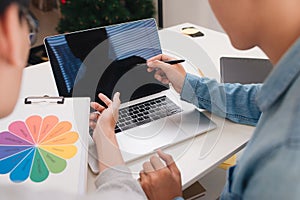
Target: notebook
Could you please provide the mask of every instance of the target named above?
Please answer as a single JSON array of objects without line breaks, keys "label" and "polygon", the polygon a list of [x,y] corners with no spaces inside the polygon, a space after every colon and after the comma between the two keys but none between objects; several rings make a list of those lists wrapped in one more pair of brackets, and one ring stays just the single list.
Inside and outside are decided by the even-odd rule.
[{"label": "notebook", "polygon": [[88,134],[89,98],[65,98],[33,97],[19,100],[12,114],[7,117],[0,120],[0,185],[8,185],[11,187],[16,187],[24,185],[33,192],[47,190],[52,190],[56,191],[61,190],[68,193],[77,194],[82,194],[86,193],[87,185],[87,156]]},{"label": "notebook", "polygon": [[181,101],[179,95],[170,87],[161,83],[154,78],[154,72],[151,73],[147,72],[147,66],[142,64],[148,59],[154,56],[162,53],[156,23],[154,19],[147,19],[137,21],[103,27],[60,35],[47,37],[45,43],[59,94],[63,96],[88,96],[94,101],[102,103],[98,97],[98,93],[101,92],[111,98],[115,92],[120,92],[122,104],[120,108],[120,117],[115,129],[120,148],[125,161],[129,161],[154,151],[185,140],[212,129],[216,127],[214,123],[188,103]]}]

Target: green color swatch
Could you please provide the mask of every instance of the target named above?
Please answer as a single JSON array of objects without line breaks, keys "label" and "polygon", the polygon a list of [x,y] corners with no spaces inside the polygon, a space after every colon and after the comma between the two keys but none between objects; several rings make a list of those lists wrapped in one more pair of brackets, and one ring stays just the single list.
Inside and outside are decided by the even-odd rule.
[{"label": "green color swatch", "polygon": [[35,153],[34,163],[33,164],[31,173],[30,178],[32,181],[37,182],[41,182],[45,180],[49,175],[49,172],[38,150],[38,148],[36,148]]},{"label": "green color swatch", "polygon": [[56,156],[53,154],[39,148],[39,150],[45,161],[50,171],[50,172],[55,173],[59,173],[61,172],[66,168],[67,164],[65,160]]}]

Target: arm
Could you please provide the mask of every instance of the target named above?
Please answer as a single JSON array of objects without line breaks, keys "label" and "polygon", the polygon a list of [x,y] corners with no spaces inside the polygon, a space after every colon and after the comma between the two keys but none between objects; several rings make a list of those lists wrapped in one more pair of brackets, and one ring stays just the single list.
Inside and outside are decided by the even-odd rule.
[{"label": "arm", "polygon": [[90,117],[90,126],[94,129],[93,138],[96,144],[98,155],[98,159],[100,174],[95,182],[98,192],[110,199],[117,196],[121,199],[147,199],[141,187],[137,181],[132,176],[130,170],[126,167],[118,145],[114,130],[118,118],[119,106],[120,106],[119,93],[116,93],[112,101],[102,94],[99,94],[99,98],[108,106],[106,108],[97,103],[94,102],[90,105],[101,114],[92,113]]},{"label": "arm", "polygon": [[261,113],[256,104],[255,100],[256,94],[259,90],[261,86],[260,84],[243,85],[239,84],[221,84],[214,80],[208,78],[195,76],[186,73],[181,64],[174,65],[170,65],[160,61],[170,60],[174,59],[165,55],[159,55],[152,58],[147,61],[149,73],[150,72],[156,69],[155,78],[165,84],[171,83],[176,91],[181,94],[181,99],[194,104],[196,106],[207,110],[222,117],[225,117],[235,122],[251,125],[256,125]]},{"label": "arm", "polygon": [[215,80],[203,77],[200,77],[189,74],[187,74],[181,91],[181,99],[188,102],[193,104],[200,108],[205,109],[219,116],[224,117],[233,121],[239,123],[250,125],[255,125],[259,119],[261,113],[255,101],[256,93],[261,89],[261,84],[250,84],[246,85],[236,84],[223,84],[219,83]]},{"label": "arm", "polygon": [[129,199],[127,200],[136,199],[147,199],[144,192],[141,187],[137,180],[133,178],[130,171],[127,167],[123,165],[119,165],[109,169],[107,169],[100,174],[97,178],[95,184],[97,189],[97,193],[99,193],[106,198],[103,199]]},{"label": "arm", "polygon": [[119,93],[115,93],[113,101],[112,101],[104,95],[100,93],[99,98],[106,104],[107,108],[95,102],[91,103],[92,107],[100,113],[93,113],[93,117],[90,122],[91,122],[92,128],[94,128],[93,137],[96,145],[98,156],[98,161],[100,172],[102,172],[107,169],[113,167],[120,165],[124,165],[124,163],[118,144],[115,134],[114,130],[116,123],[118,119],[118,113],[120,104]]},{"label": "arm", "polygon": [[[138,200],[147,199],[143,191],[137,181],[133,179],[130,174],[130,176],[120,179],[121,176],[115,177],[117,176],[111,177],[112,179],[116,178],[115,181],[104,179],[105,184],[99,186],[96,192],[90,193],[86,195],[71,194],[66,192],[61,187],[61,190],[40,190],[32,189],[32,187],[26,187],[26,185],[6,185],[0,184],[0,189],[1,187],[0,193],[1,199],[18,200],[22,199],[23,200],[41,200],[41,196],[43,200],[51,200],[55,199],[60,200],[60,199],[67,200],[87,200],[110,199]],[[100,175],[97,181],[104,177]],[[120,181],[120,183],[114,183],[117,181]],[[106,170],[107,172],[110,170]],[[109,182],[113,182],[113,184]]]}]

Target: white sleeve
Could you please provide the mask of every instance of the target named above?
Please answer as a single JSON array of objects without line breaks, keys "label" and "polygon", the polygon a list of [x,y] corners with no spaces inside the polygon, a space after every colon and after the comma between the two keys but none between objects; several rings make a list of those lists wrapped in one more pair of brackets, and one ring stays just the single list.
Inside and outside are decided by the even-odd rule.
[{"label": "white sleeve", "polygon": [[12,186],[0,185],[0,199],[15,200],[42,200],[85,200],[108,199],[137,200],[143,199],[147,199],[138,181],[133,178],[130,171],[127,167],[123,166],[119,166],[114,168],[106,170],[99,175],[95,183],[97,187],[97,191],[91,194],[85,195],[84,196],[68,194],[61,191],[50,190],[44,191],[31,190],[25,185],[16,185]]},{"label": "white sleeve", "polygon": [[125,166],[116,166],[118,167],[110,168],[102,172],[97,178],[96,182],[95,182],[97,189],[97,191],[108,198],[112,196],[113,196],[117,199],[147,199],[147,198],[140,185],[137,180],[134,179],[131,174],[130,169]]}]

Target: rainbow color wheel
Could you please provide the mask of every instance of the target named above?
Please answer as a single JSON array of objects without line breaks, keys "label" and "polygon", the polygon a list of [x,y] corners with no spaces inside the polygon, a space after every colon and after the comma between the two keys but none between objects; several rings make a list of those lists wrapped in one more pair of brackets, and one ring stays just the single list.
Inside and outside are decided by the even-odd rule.
[{"label": "rainbow color wheel", "polygon": [[79,139],[78,133],[71,131],[72,125],[69,121],[63,121],[59,122],[59,119],[55,116],[47,116],[44,118],[36,115],[28,117],[25,121],[17,121],[13,122],[9,125],[8,130],[0,133],[0,174],[10,174],[9,177],[11,181],[16,183],[23,182],[29,178],[34,182],[42,182],[48,178],[50,172],[57,174],[63,172],[67,165],[66,159],[69,159],[76,155],[77,151],[77,147],[73,144]]}]

